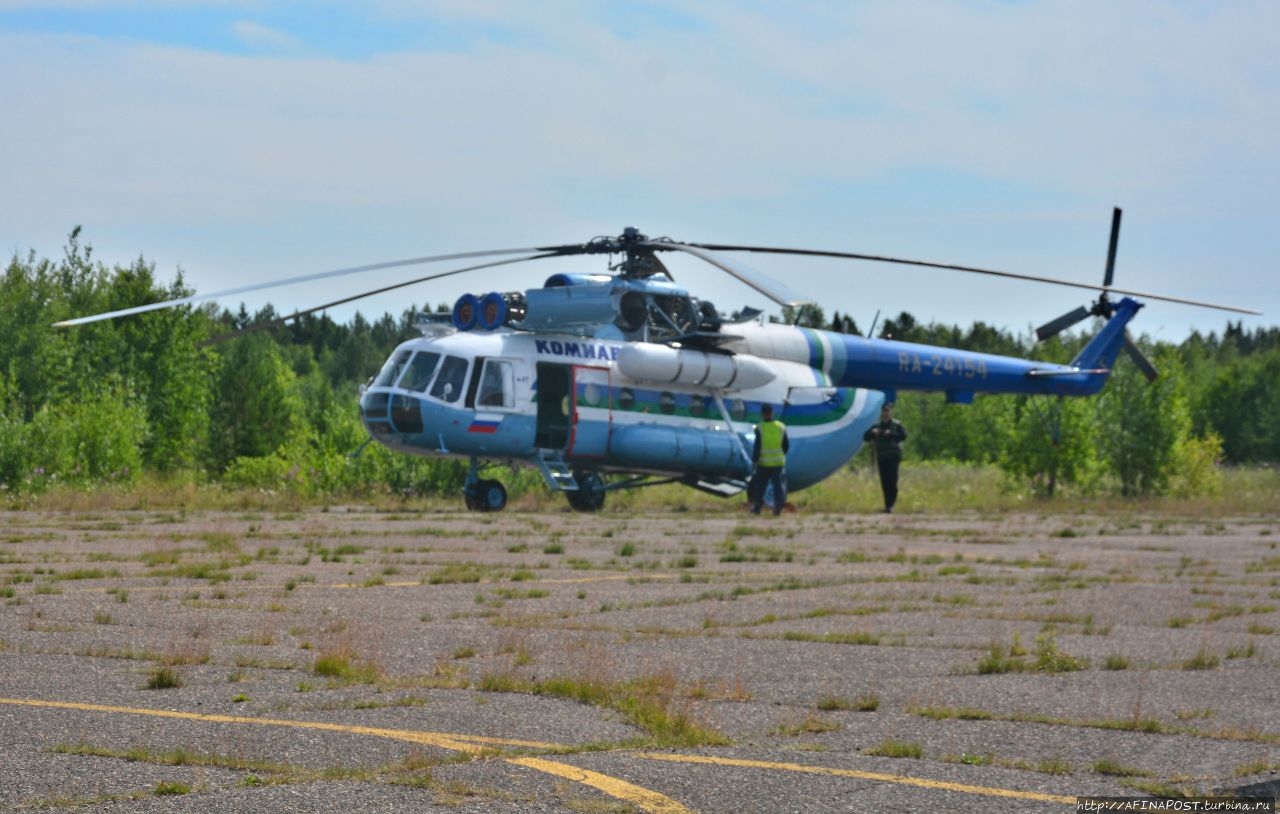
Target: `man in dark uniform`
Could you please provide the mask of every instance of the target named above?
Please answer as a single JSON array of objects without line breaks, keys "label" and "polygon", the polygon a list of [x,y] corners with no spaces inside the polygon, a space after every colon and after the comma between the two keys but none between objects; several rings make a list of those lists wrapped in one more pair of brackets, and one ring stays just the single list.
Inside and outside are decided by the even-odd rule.
[{"label": "man in dark uniform", "polygon": [[879,422],[865,432],[863,440],[867,442],[874,442],[875,452],[884,499],[884,513],[891,513],[898,494],[898,475],[901,458],[901,445],[907,436],[904,424],[892,418],[892,404],[886,401],[882,406]]},{"label": "man in dark uniform", "polygon": [[748,488],[752,513],[760,514],[768,484],[773,483],[773,515],[780,514],[785,504],[785,458],[790,446],[784,423],[773,418],[773,409],[769,403],[761,406],[762,421],[756,428],[753,458],[756,467]]}]

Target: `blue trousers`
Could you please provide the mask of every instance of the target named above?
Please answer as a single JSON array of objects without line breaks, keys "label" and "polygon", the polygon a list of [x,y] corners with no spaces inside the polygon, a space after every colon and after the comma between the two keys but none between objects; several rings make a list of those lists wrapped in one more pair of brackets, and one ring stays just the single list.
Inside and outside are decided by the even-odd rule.
[{"label": "blue trousers", "polygon": [[760,512],[769,485],[773,486],[773,506],[774,514],[779,514],[785,504],[786,498],[785,475],[785,467],[757,467],[748,486],[748,490],[751,503],[751,509],[755,514]]}]

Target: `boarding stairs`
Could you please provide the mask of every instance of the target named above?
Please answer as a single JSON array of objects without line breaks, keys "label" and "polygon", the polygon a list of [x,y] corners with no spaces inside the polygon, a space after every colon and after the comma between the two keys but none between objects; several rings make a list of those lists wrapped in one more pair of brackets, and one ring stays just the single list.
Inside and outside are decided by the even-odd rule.
[{"label": "boarding stairs", "polygon": [[539,449],[536,458],[540,470],[548,486],[554,491],[577,491],[580,487],[570,467],[564,458],[563,451],[554,449]]}]

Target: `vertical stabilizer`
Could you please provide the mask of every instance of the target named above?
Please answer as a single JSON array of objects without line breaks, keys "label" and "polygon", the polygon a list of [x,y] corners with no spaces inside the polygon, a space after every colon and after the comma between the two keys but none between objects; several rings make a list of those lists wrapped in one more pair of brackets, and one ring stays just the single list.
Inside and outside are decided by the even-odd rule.
[{"label": "vertical stabilizer", "polygon": [[1112,307],[1112,314],[1102,329],[1086,346],[1070,364],[1083,369],[1103,369],[1110,370],[1114,365],[1118,355],[1125,343],[1125,332],[1127,325],[1143,305],[1132,299],[1127,297]]}]

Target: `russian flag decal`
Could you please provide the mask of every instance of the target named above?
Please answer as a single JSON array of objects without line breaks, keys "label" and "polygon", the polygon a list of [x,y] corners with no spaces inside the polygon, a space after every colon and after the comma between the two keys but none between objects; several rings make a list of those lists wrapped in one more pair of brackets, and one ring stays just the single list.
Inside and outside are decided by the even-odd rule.
[{"label": "russian flag decal", "polygon": [[504,416],[500,413],[477,413],[468,427],[468,432],[490,434],[496,432]]}]

